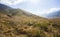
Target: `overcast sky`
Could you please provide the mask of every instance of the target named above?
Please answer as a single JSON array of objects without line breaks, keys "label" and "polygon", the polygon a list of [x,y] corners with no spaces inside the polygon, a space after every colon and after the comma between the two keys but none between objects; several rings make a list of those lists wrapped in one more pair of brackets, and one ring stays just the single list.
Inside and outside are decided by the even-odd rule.
[{"label": "overcast sky", "polygon": [[44,15],[55,11],[60,10],[60,0],[0,0],[0,4],[1,3],[11,6],[11,7],[23,9],[28,11],[32,13],[37,15],[44,16]]}]

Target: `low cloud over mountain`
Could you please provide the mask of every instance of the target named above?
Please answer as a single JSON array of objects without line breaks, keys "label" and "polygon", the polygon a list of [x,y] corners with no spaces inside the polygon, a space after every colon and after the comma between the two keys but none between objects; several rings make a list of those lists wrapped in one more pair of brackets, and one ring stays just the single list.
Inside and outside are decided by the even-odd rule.
[{"label": "low cloud over mountain", "polygon": [[48,18],[60,18],[60,10],[58,10],[53,12],[52,12],[48,14],[47,15]]}]

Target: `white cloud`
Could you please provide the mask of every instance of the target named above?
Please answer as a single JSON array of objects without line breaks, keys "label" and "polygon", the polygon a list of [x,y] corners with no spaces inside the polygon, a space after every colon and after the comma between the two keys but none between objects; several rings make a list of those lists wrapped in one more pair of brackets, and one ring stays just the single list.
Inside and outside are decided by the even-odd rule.
[{"label": "white cloud", "polygon": [[56,11],[60,10],[60,8],[52,8],[44,10],[40,11],[43,13],[41,14],[47,14],[52,13]]},{"label": "white cloud", "polygon": [[0,4],[1,3],[9,5],[14,5],[27,1],[25,0],[0,0]]},{"label": "white cloud", "polygon": [[9,5],[14,5],[26,2],[33,4],[35,4],[39,3],[40,0],[0,0],[0,4],[1,3]]},{"label": "white cloud", "polygon": [[50,13],[60,10],[60,8],[52,8],[48,10],[47,13]]},{"label": "white cloud", "polygon": [[39,16],[41,16],[45,17],[47,14],[52,13],[56,11],[60,10],[60,8],[49,8],[51,9],[46,9],[39,11],[41,10],[31,12],[33,11],[30,11],[30,12]]},{"label": "white cloud", "polygon": [[7,4],[11,5],[11,1],[9,0],[0,0],[0,3]]},{"label": "white cloud", "polygon": [[34,14],[45,17],[45,15],[50,14],[48,13],[52,13],[56,11],[60,10],[60,8],[51,8],[49,9],[43,9],[45,10],[35,12]]},{"label": "white cloud", "polygon": [[35,3],[35,4],[39,2],[41,0],[29,0],[30,3]]}]

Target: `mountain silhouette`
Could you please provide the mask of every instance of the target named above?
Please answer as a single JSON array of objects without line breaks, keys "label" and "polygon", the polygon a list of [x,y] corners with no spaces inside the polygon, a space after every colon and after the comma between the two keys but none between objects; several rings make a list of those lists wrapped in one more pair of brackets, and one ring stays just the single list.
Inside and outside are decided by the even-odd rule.
[{"label": "mountain silhouette", "polygon": [[6,14],[9,15],[11,14],[10,10],[11,12],[12,8],[6,5],[2,4],[0,4],[0,13]]},{"label": "mountain silhouette", "polygon": [[3,4],[0,4],[0,9],[5,9],[12,8],[8,6]]},{"label": "mountain silhouette", "polygon": [[55,11],[46,15],[48,16],[46,17],[51,18],[60,18],[60,10],[56,11]]},{"label": "mountain silhouette", "polygon": [[18,15],[23,15],[21,14],[25,15],[30,16],[34,14],[30,13],[27,11],[20,9],[15,9],[3,4],[0,4],[0,13],[7,14],[5,15],[12,16],[17,14]]}]

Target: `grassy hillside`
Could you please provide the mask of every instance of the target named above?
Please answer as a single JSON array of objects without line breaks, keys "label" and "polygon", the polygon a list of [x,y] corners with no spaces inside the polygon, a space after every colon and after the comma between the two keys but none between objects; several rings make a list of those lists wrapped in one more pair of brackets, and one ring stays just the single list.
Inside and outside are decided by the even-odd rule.
[{"label": "grassy hillside", "polygon": [[52,18],[48,20],[52,21],[54,23],[60,24],[60,18]]},{"label": "grassy hillside", "polygon": [[[0,37],[60,37],[60,23],[58,23],[54,22],[49,19],[48,19],[34,15],[30,13],[29,13],[26,11],[19,9],[13,9],[4,5],[1,5],[0,3]],[[58,20],[57,22],[59,22]]]},{"label": "grassy hillside", "polygon": [[23,14],[18,15],[19,13],[16,15],[12,17],[9,17],[8,15],[1,13],[0,14],[0,37],[60,37],[60,25],[53,23],[47,19],[34,15],[28,16],[27,15],[22,13]]}]

